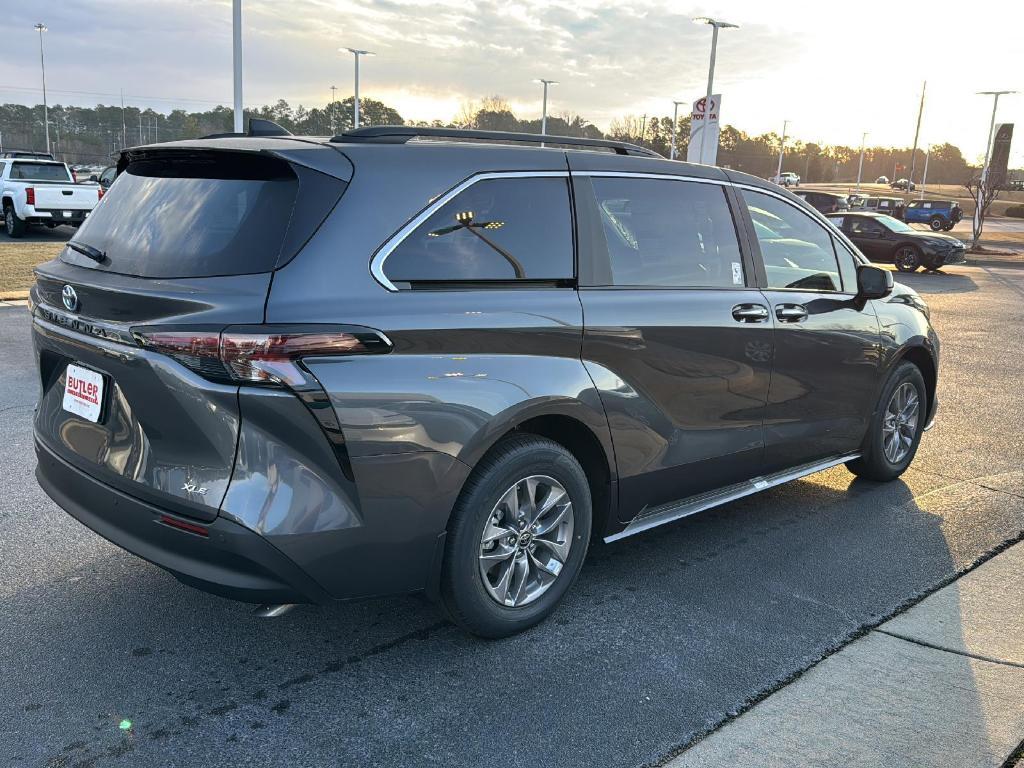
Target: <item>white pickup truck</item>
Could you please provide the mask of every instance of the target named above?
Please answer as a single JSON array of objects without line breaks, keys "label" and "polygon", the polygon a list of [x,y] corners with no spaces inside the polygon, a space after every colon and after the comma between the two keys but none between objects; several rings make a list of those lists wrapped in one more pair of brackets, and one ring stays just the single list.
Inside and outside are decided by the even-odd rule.
[{"label": "white pickup truck", "polygon": [[66,163],[42,159],[5,159],[0,159],[0,189],[6,234],[15,239],[24,235],[29,225],[45,225],[52,228],[64,224],[79,227],[105,193],[101,187],[94,184],[76,184]]}]

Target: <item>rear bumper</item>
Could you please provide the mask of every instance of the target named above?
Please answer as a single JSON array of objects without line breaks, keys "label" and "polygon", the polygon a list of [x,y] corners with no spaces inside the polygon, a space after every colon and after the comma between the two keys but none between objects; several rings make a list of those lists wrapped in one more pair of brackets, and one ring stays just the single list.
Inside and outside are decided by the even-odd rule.
[{"label": "rear bumper", "polygon": [[49,209],[31,208],[26,210],[26,221],[33,223],[50,223],[59,224],[82,223],[91,211],[83,209]]},{"label": "rear bumper", "polygon": [[160,522],[169,513],[108,486],[73,467],[36,440],[35,445],[38,462],[35,476],[43,490],[70,515],[109,541],[166,570],[183,582],[209,592],[241,601],[263,603],[330,602],[331,596],[298,565],[260,535],[239,524],[220,518],[202,525],[208,532],[207,537],[177,529]]}]

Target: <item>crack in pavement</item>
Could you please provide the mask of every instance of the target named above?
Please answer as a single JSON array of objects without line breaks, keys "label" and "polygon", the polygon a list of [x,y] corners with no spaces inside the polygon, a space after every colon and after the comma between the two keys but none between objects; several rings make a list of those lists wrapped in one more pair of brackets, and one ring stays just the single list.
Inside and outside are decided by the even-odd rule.
[{"label": "crack in pavement", "polygon": [[992,663],[1024,669],[1024,664],[983,655],[954,649],[939,645],[886,630],[880,629],[875,629],[874,632],[887,635],[900,640],[938,651],[949,653]]}]

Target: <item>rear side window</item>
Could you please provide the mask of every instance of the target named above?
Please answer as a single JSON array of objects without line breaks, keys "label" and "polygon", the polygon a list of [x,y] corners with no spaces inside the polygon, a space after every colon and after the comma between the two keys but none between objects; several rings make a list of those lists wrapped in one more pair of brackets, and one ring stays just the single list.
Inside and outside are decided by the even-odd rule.
[{"label": "rear side window", "polygon": [[840,291],[842,284],[830,233],[821,225],[796,207],[769,195],[744,189],[742,193],[753,221],[770,288],[828,291]]},{"label": "rear side window", "polygon": [[[73,239],[105,252],[107,259],[99,266],[67,248],[61,258],[105,271],[149,278],[202,277],[267,272],[286,262],[312,234],[346,187],[345,182],[300,167],[301,179],[291,165],[279,159],[254,153],[214,152],[164,153],[130,162]],[[301,188],[305,189],[302,206],[295,205]]]},{"label": "rear side window", "polygon": [[13,162],[11,171],[10,178],[18,180],[70,182],[71,177],[67,169],[63,164],[55,163]]},{"label": "rear side window", "polygon": [[734,222],[722,186],[680,180],[619,177],[594,177],[592,181],[609,257],[611,284],[623,286],[696,287],[737,287],[746,284]]},{"label": "rear side window", "polygon": [[383,268],[386,275],[393,282],[430,282],[441,283],[486,281],[571,279],[574,274],[574,250],[567,178],[559,177],[485,179],[473,184],[433,213],[388,255]]}]

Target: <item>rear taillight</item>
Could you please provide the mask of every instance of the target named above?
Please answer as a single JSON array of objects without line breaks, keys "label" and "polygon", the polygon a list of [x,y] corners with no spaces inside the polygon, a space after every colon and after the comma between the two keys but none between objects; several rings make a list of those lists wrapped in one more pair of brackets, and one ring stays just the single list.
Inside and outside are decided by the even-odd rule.
[{"label": "rear taillight", "polygon": [[72,168],[70,171],[74,183],[78,184],[78,179],[76,171]]},{"label": "rear taillight", "polygon": [[99,186],[97,192],[98,190],[98,199],[102,199],[105,193],[103,187]]},{"label": "rear taillight", "polygon": [[25,191],[26,193],[26,204],[34,206],[36,201],[35,194],[35,189],[31,187],[27,187]]},{"label": "rear taillight", "polygon": [[195,372],[208,378],[248,384],[282,385],[292,388],[302,388],[312,383],[311,375],[300,365],[303,358],[389,352],[392,346],[384,335],[375,330],[354,326],[266,326],[232,326],[223,330],[138,328],[133,329],[133,336],[142,346],[167,355]]}]

